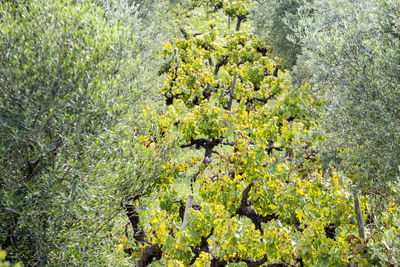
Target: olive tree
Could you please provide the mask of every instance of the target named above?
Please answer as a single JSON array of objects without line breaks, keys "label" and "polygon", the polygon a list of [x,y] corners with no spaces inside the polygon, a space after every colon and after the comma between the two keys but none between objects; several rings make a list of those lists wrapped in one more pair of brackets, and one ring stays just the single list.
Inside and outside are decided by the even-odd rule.
[{"label": "olive tree", "polygon": [[[160,43],[160,37],[153,37],[157,28],[153,23],[143,25],[135,6],[126,1],[60,1],[34,0],[30,1],[5,1],[0,4],[0,219],[0,243],[11,261],[21,261],[29,265],[37,264],[41,265],[61,259],[60,264],[66,264],[66,258],[74,265],[89,261],[84,251],[90,251],[94,258],[102,259],[94,250],[99,250],[105,241],[97,240],[92,245],[88,241],[95,236],[93,231],[103,225],[103,216],[120,204],[115,199],[119,192],[111,186],[122,184],[113,180],[107,180],[103,170],[113,170],[110,165],[106,166],[102,163],[108,152],[112,153],[128,139],[134,139],[138,104],[155,95],[157,62],[152,52]],[[131,125],[129,134],[122,135],[118,129],[127,128]],[[132,175],[128,173],[124,177],[129,180]]]},{"label": "olive tree", "polygon": [[319,0],[302,10],[299,25],[296,29],[297,39],[301,41],[302,53],[293,74],[300,85],[305,79],[310,82],[317,96],[325,100],[325,107],[321,119],[321,124],[327,133],[327,152],[352,176],[355,182],[371,195],[388,196],[399,178],[400,138],[400,64],[400,45],[399,2],[372,0],[365,1]]},{"label": "olive tree", "polygon": [[273,50],[273,52],[280,64],[280,67],[284,69],[292,69],[296,62],[297,56],[301,50],[301,47],[297,40],[293,39],[294,35],[293,26],[296,25],[300,17],[298,15],[298,9],[303,7],[309,1],[305,0],[257,0],[254,7],[252,9],[251,16],[256,29],[256,33],[265,39],[269,44]]}]

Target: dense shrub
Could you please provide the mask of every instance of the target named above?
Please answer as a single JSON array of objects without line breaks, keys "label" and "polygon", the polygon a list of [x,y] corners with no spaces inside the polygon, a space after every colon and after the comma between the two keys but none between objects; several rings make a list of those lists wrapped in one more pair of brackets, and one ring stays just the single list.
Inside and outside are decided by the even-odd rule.
[{"label": "dense shrub", "polygon": [[[129,140],[133,140],[139,127],[133,124],[141,119],[137,117],[136,105],[155,95],[157,83],[156,71],[158,64],[154,59],[153,49],[158,46],[162,35],[155,35],[160,28],[155,24],[157,17],[153,16],[154,23],[142,24],[134,7],[126,1],[61,1],[33,0],[35,1],[5,2],[0,3],[0,188],[0,245],[7,250],[9,260],[42,265],[50,262],[79,265],[82,261],[89,262],[88,254],[99,262],[103,257],[95,252],[113,242],[95,237],[94,232],[104,223],[106,215],[119,208],[120,194],[117,188],[110,185],[121,184],[121,176],[109,174],[115,169],[112,160],[107,167],[101,162],[105,157],[118,158],[115,150]],[[134,173],[125,173],[124,179],[134,179]],[[132,155],[135,147],[131,147],[128,154]],[[115,146],[116,138],[120,143]],[[121,134],[123,128],[128,129]]]},{"label": "dense shrub", "polygon": [[305,0],[275,0],[271,1],[267,0],[257,0],[255,5],[252,9],[252,19],[254,22],[256,29],[256,33],[265,39],[272,48],[278,62],[280,62],[280,67],[284,69],[292,69],[296,62],[297,55],[300,53],[301,47],[294,38],[292,27],[293,25],[297,25],[297,21],[299,20],[298,9],[304,6],[307,1]]},{"label": "dense shrub", "polygon": [[301,41],[302,53],[293,73],[300,85],[305,79],[309,81],[319,97],[327,102],[321,120],[324,129],[327,133],[329,155],[343,166],[359,185],[372,195],[388,196],[395,188],[392,184],[399,179],[400,138],[400,67],[400,38],[399,11],[400,5],[398,1],[384,1],[370,0],[366,1],[318,0],[314,4],[303,9],[301,13],[302,18],[296,30],[297,39]]}]

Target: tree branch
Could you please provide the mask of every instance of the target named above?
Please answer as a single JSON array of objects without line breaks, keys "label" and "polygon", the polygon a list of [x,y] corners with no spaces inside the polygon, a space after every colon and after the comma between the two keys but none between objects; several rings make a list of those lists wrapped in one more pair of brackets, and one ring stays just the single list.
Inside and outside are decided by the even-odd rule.
[{"label": "tree branch", "polygon": [[129,204],[125,204],[121,203],[121,206],[126,209],[126,214],[132,226],[133,230],[133,236],[136,241],[140,242],[144,242],[146,236],[144,231],[139,225],[139,215],[137,211],[135,209],[133,205]]},{"label": "tree branch", "polygon": [[145,267],[152,263],[152,262],[156,260],[160,260],[162,257],[162,252],[161,247],[157,244],[153,244],[145,249],[142,253],[141,257],[138,262],[138,267]]},{"label": "tree branch", "polygon": [[203,148],[205,149],[205,157],[203,158],[211,158],[211,156],[213,152],[214,147],[220,144],[222,144],[224,138],[222,137],[215,139],[210,139],[202,138],[191,140],[191,142],[187,144],[184,144],[179,147],[184,148],[195,146],[197,150],[198,149]]},{"label": "tree branch", "polygon": [[[185,40],[188,40],[188,36],[189,34],[182,28],[180,28],[180,30]],[[189,35],[191,35],[191,36],[195,37],[204,34],[202,33],[194,33]]]},{"label": "tree branch", "polygon": [[195,254],[195,255],[192,260],[190,264],[190,265],[194,264],[194,263],[199,256],[200,256],[201,252],[205,252],[209,253],[210,251],[209,252],[208,240],[212,235],[214,231],[214,228],[212,228],[211,231],[207,237],[201,237],[201,241],[200,245],[197,246],[193,248],[193,247],[191,248],[193,253]]},{"label": "tree branch", "polygon": [[245,188],[245,189],[242,194],[242,196],[241,203],[236,212],[237,215],[242,216],[248,217],[253,223],[254,224],[256,229],[263,233],[263,231],[261,227],[262,222],[266,223],[279,217],[274,214],[265,216],[257,214],[257,213],[254,209],[250,207],[250,204],[248,200],[251,187],[255,184],[251,183]]},{"label": "tree branch", "polygon": [[271,96],[260,98],[254,97],[247,100],[246,104],[250,104],[254,102],[255,101],[256,101],[260,102],[264,104],[267,104],[268,101],[275,98],[276,95],[274,94],[269,95]]},{"label": "tree branch", "polygon": [[221,60],[216,63],[214,71],[214,75],[217,76],[220,68],[228,63],[228,60],[229,56],[227,55],[223,55]]},{"label": "tree branch", "polygon": [[247,19],[247,16],[245,15],[239,15],[238,17],[237,15],[237,20],[236,29],[234,30],[238,31],[240,30],[241,22]]},{"label": "tree branch", "polygon": [[279,151],[283,151],[283,147],[278,147],[274,146],[274,142],[271,138],[268,142],[267,148],[265,149],[270,156],[273,150],[275,150]]}]

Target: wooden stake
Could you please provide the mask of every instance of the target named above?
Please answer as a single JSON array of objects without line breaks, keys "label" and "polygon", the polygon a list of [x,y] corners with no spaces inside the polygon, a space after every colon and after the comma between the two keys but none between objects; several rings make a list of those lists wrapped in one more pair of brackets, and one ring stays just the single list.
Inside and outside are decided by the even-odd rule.
[{"label": "wooden stake", "polygon": [[234,96],[235,98],[234,93],[235,85],[237,77],[237,73],[235,71],[231,87],[230,95],[229,104],[228,102],[228,107],[227,107],[230,112],[232,104],[233,100]]},{"label": "wooden stake", "polygon": [[186,204],[184,216],[181,229],[182,231],[186,231],[186,224],[188,220],[188,210],[192,207],[193,201],[193,195],[188,195],[187,201]]},{"label": "wooden stake", "polygon": [[[230,30],[230,19],[231,21],[229,14],[228,16],[228,30]],[[230,7],[232,4],[232,0],[230,0],[229,3]]]},{"label": "wooden stake", "polygon": [[362,213],[360,203],[358,191],[356,188],[353,188],[353,193],[355,209],[356,216],[357,220],[357,224],[359,236],[360,238],[365,239],[365,234],[364,230]]},{"label": "wooden stake", "polygon": [[176,58],[176,70],[180,69],[179,68],[179,60],[178,49],[175,49],[174,52],[174,54]]}]

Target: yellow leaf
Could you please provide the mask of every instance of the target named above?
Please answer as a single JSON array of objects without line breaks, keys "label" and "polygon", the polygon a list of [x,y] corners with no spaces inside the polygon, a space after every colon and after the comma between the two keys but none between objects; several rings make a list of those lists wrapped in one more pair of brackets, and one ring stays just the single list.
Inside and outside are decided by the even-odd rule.
[{"label": "yellow leaf", "polygon": [[297,193],[303,196],[305,195],[304,191],[301,189],[297,189],[297,191],[296,189]]}]

